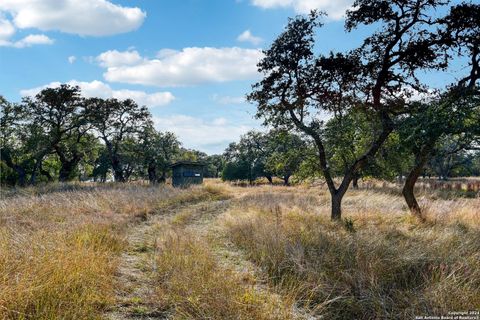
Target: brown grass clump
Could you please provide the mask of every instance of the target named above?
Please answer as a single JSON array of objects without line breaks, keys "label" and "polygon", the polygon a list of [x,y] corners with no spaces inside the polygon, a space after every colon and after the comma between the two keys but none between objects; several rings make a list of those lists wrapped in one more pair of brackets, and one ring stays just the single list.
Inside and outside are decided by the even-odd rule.
[{"label": "brown grass clump", "polygon": [[174,319],[290,319],[289,312],[269,295],[254,290],[254,283],[249,279],[245,279],[235,272],[220,265],[214,255],[207,240],[187,231],[164,226],[163,230],[171,229],[159,242],[156,262],[157,270],[157,298],[161,308],[172,314]]},{"label": "brown grass clump", "polygon": [[[314,314],[330,319],[407,319],[419,315],[445,314],[453,310],[471,310],[480,307],[480,232],[477,205],[479,199],[462,200],[452,203],[437,200],[433,203],[427,201],[428,215],[427,223],[423,224],[411,218],[401,206],[401,198],[369,191],[355,191],[350,193],[345,200],[346,221],[340,224],[331,222],[324,208],[314,208],[311,202],[313,196],[308,192],[294,192],[290,196],[282,195],[283,190],[257,191],[257,193],[244,201],[223,218],[226,237],[245,251],[250,259],[258,265],[268,274],[271,284],[286,295],[293,295],[300,305]],[[440,212],[448,207],[450,213]],[[323,200],[321,194],[315,202]]]},{"label": "brown grass clump", "polygon": [[29,238],[30,245],[16,242],[11,237],[4,233],[0,236],[0,249],[2,253],[0,257],[0,318],[25,319],[80,319],[95,318],[99,316],[98,312],[106,305],[112,302],[113,281],[112,276],[116,268],[117,263],[116,254],[122,246],[122,240],[104,228],[90,225],[76,231],[72,234],[62,233],[49,234],[44,232],[39,232]]}]

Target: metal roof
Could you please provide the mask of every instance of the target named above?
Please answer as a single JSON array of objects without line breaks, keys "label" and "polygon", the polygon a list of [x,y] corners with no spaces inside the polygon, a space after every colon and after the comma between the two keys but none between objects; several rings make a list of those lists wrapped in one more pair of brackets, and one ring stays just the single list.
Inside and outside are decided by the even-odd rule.
[{"label": "metal roof", "polygon": [[202,162],[190,161],[179,161],[177,162],[172,164],[171,166],[172,168],[177,166],[184,165],[202,166],[205,166],[206,164]]}]

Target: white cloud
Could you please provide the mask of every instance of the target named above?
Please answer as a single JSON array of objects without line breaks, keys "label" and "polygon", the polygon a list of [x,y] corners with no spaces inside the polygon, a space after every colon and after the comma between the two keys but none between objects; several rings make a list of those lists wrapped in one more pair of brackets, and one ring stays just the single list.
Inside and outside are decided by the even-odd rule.
[{"label": "white cloud", "polygon": [[11,22],[8,20],[0,13],[0,42],[3,41],[8,41],[9,38],[14,35],[15,31],[15,29]]},{"label": "white cloud", "polygon": [[257,45],[261,43],[264,40],[260,37],[254,36],[251,32],[250,30],[245,30],[244,32],[240,34],[237,38],[238,41],[243,42],[249,42],[253,44],[253,45]]},{"label": "white cloud", "polygon": [[18,41],[13,41],[11,38],[15,35],[16,30],[14,26],[4,15],[0,10],[0,46],[4,46],[20,48],[29,47],[36,44],[52,44],[54,41],[47,36],[42,34],[31,34]]},{"label": "white cloud", "polygon": [[[116,98],[122,100],[130,98],[137,102],[140,105],[145,105],[149,107],[155,107],[167,105],[175,99],[172,93],[168,92],[158,92],[149,94],[143,91],[131,90],[124,89],[120,90],[113,90],[109,85],[97,80],[90,82],[84,82],[73,80],[66,83],[75,86],[80,86],[83,96],[88,97],[111,98]],[[58,87],[62,84],[59,82],[52,82],[52,83],[39,87],[23,90],[20,92],[22,96],[34,96],[43,89],[49,87]]]},{"label": "white cloud", "polygon": [[58,31],[87,36],[104,36],[128,32],[137,29],[143,22],[147,14],[140,9],[135,7],[125,7],[114,4],[110,1],[104,0],[0,0],[0,12],[6,12],[13,17],[12,21],[14,26],[19,29],[34,28],[44,31]]},{"label": "white cloud", "polygon": [[252,129],[252,126],[242,125],[238,125],[230,123],[224,118],[217,118],[210,121],[206,121],[200,118],[184,115],[173,115],[165,117],[153,117],[156,128],[162,131],[169,131],[173,132],[179,137],[180,141],[184,142],[186,147],[198,149],[211,153],[221,153],[230,142],[238,140],[240,136]]},{"label": "white cloud", "polygon": [[50,39],[48,36],[41,34],[37,34],[33,35],[29,35],[22,39],[16,42],[15,42],[14,46],[19,48],[28,47],[37,44],[53,44],[54,40]]},{"label": "white cloud", "polygon": [[161,50],[155,59],[142,58],[136,51],[119,52],[115,51],[108,51],[101,54],[96,58],[100,65],[107,69],[103,76],[107,81],[167,87],[194,85],[206,83],[221,82],[252,79],[258,76],[256,65],[262,56],[262,51],[255,49],[246,49],[235,47],[226,48],[196,47],[188,47],[181,51],[167,50]]},{"label": "white cloud", "polygon": [[134,65],[139,63],[143,60],[136,50],[120,52],[116,50],[110,50],[100,54],[96,59],[102,67],[109,68],[125,66]]},{"label": "white cloud", "polygon": [[212,100],[218,103],[223,105],[236,104],[242,104],[246,102],[245,97],[239,96],[223,96],[216,94],[215,93],[212,97]]},{"label": "white cloud", "polygon": [[41,34],[31,34],[18,41],[14,42],[12,42],[8,40],[4,40],[0,39],[0,46],[7,46],[11,47],[20,48],[31,47],[31,46],[40,44],[45,45],[49,45],[54,43],[54,40],[45,35]]},{"label": "white cloud", "polygon": [[68,58],[68,62],[71,64],[73,64],[76,60],[77,59],[76,56],[69,56]]},{"label": "white cloud", "polygon": [[353,0],[251,0],[253,5],[267,9],[283,7],[284,8],[292,8],[298,13],[303,13],[301,14],[309,13],[311,10],[316,9],[327,12],[330,18],[336,20],[342,19],[343,16],[346,10],[353,5]]}]

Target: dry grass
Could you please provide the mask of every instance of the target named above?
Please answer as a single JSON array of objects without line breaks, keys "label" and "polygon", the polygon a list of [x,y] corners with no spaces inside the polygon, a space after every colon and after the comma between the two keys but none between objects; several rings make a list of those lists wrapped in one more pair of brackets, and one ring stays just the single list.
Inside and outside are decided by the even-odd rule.
[{"label": "dry grass", "polygon": [[92,319],[101,318],[103,311],[113,303],[114,295],[114,275],[118,264],[119,254],[125,247],[124,235],[129,223],[146,219],[149,214],[160,213],[170,205],[193,203],[218,197],[220,192],[214,188],[195,188],[187,190],[178,190],[167,187],[152,188],[140,185],[54,185],[40,190],[26,189],[16,193],[11,192],[0,201],[0,319]]},{"label": "dry grass", "polygon": [[225,230],[225,236],[245,251],[250,259],[258,265],[268,274],[270,283],[285,295],[293,295],[300,305],[314,314],[330,319],[406,319],[423,314],[445,314],[449,311],[478,309],[480,305],[480,234],[479,217],[480,199],[437,200],[421,199],[427,213],[427,223],[423,224],[410,217],[405,209],[401,198],[391,193],[382,193],[377,190],[363,190],[349,192],[344,203],[346,222],[341,224],[333,223],[328,219],[328,198],[325,191],[307,188],[301,189],[271,187],[261,189],[244,199],[222,219]]},{"label": "dry grass", "polygon": [[284,305],[279,304],[279,301],[264,293],[254,290],[255,280],[243,277],[234,271],[226,268],[218,263],[207,240],[193,233],[175,228],[163,226],[161,230],[170,230],[161,239],[158,245],[157,266],[157,293],[159,307],[172,314],[174,319],[290,319],[290,314]]},{"label": "dry grass", "polygon": [[[156,238],[153,279],[155,285],[153,304],[158,310],[179,319],[277,319],[302,318],[305,313],[325,319],[401,319],[423,314],[443,314],[449,311],[480,309],[480,198],[441,198],[429,190],[421,193],[419,199],[427,218],[425,224],[410,217],[399,192],[389,187],[351,190],[344,199],[344,222],[340,224],[329,221],[329,196],[324,188],[304,186],[288,187],[270,186],[240,187],[209,181],[205,186],[183,190],[161,187],[152,188],[142,184],[108,185],[81,184],[48,186],[1,192],[0,209],[0,319],[101,319],[115,303],[115,277],[121,253],[127,251],[125,238],[130,226],[146,221],[150,215],[177,212],[154,230]],[[242,253],[237,256],[256,268],[248,276],[222,257],[222,250]],[[236,200],[215,202],[227,198],[227,194],[236,195]],[[229,205],[227,213],[214,218]]]},{"label": "dry grass", "polygon": [[87,226],[72,233],[59,232],[51,234],[40,231],[28,236],[29,246],[14,241],[11,236],[3,234],[0,239],[0,318],[37,319],[79,319],[96,318],[102,308],[112,302],[113,280],[111,275],[116,271],[116,254],[121,248],[122,243],[120,238],[112,234],[104,228]]}]

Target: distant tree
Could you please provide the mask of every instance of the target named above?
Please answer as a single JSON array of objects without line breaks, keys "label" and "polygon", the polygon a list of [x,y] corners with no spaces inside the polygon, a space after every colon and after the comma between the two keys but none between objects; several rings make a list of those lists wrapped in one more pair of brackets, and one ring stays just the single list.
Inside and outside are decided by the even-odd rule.
[{"label": "distant tree", "polygon": [[[239,142],[230,144],[225,151],[224,156],[226,161],[229,162],[237,163],[236,167],[238,171],[241,169],[246,171],[241,176],[243,176],[251,183],[259,177],[265,177],[271,183],[273,182],[272,178],[273,174],[266,166],[267,159],[271,151],[269,148],[268,139],[267,135],[260,132],[250,131],[241,137]],[[223,178],[229,180],[228,176]]]},{"label": "distant tree", "polygon": [[445,136],[436,142],[435,149],[427,166],[439,179],[446,180],[455,175],[455,172],[466,165],[471,165],[474,154],[468,150],[471,144],[471,141],[465,141],[462,137],[454,136]]},{"label": "distant tree", "polygon": [[282,178],[285,185],[289,185],[289,180],[292,175],[297,172],[306,155],[307,144],[299,135],[293,134],[283,130],[271,130],[266,136],[268,140],[268,145],[267,149],[269,154],[266,161],[266,169],[274,175]]},{"label": "distant tree", "polygon": [[160,183],[164,183],[166,180],[167,173],[171,165],[180,155],[180,143],[174,133],[168,132],[163,133],[156,131],[152,126],[146,126],[140,136],[140,141],[141,153],[144,159],[144,164],[147,170],[148,178],[151,184]]},{"label": "distant tree", "polygon": [[94,181],[98,181],[99,178],[100,182],[106,183],[111,167],[111,163],[109,155],[107,148],[103,145],[98,149],[98,155],[96,159],[94,160],[93,165],[92,176],[94,180]]},{"label": "distant tree", "polygon": [[251,176],[250,169],[250,165],[247,161],[243,160],[237,160],[233,162],[226,162],[222,172],[222,180],[226,181],[249,180],[250,182]]},{"label": "distant tree", "polygon": [[[275,40],[270,48],[264,52],[265,56],[258,65],[259,70],[265,77],[253,87],[253,92],[249,94],[248,99],[258,104],[257,117],[263,119],[264,123],[277,127],[295,127],[311,137],[315,143],[320,169],[326,181],[331,197],[331,217],[336,220],[341,218],[341,206],[342,200],[351,182],[358,174],[374,157],[388,138],[394,127],[394,119],[403,109],[401,96],[412,87],[421,89],[415,71],[427,69],[442,69],[445,65],[445,55],[438,49],[440,41],[435,30],[436,21],[431,16],[432,11],[443,5],[445,1],[437,0],[416,0],[394,1],[356,0],[351,10],[347,12],[346,25],[347,32],[355,29],[360,25],[376,25],[380,28],[365,39],[361,48],[344,53],[331,53],[327,55],[315,55],[313,50],[315,41],[314,33],[316,28],[320,26],[318,14],[314,12],[308,17],[300,16],[290,20],[284,32]],[[360,105],[374,116],[380,127],[365,152],[357,157],[344,172],[340,186],[335,185],[333,173],[327,157],[327,152],[323,136],[324,124],[321,113],[328,112],[335,116]]]},{"label": "distant tree", "polygon": [[479,119],[480,94],[476,83],[480,78],[480,19],[480,5],[470,4],[461,4],[451,8],[450,12],[442,21],[444,28],[439,34],[443,37],[444,45],[444,50],[454,49],[453,54],[466,55],[469,65],[469,74],[450,87],[441,96],[426,102],[413,103],[410,115],[403,120],[400,131],[403,135],[403,139],[410,146],[410,150],[416,159],[407,177],[402,192],[409,208],[412,213],[421,217],[421,210],[414,194],[414,187],[418,178],[422,173],[433,155],[438,153],[439,142],[448,135],[461,137],[465,146],[474,141],[480,130]]},{"label": "distant tree", "polygon": [[0,158],[2,165],[2,169],[0,173],[1,183],[7,183],[13,185],[17,183],[21,186],[25,186],[27,182],[27,177],[28,167],[30,167],[33,160],[26,147],[27,145],[28,135],[26,131],[26,127],[22,121],[25,116],[21,107],[15,104],[9,102],[2,96],[0,96],[0,106],[1,110],[0,127]]},{"label": "distant tree", "polygon": [[52,153],[56,153],[61,164],[59,175],[59,181],[65,181],[70,180],[75,177],[75,171],[79,162],[88,151],[92,136],[88,136],[88,132],[91,128],[86,115],[83,100],[80,95],[80,88],[62,84],[59,88],[46,88],[39,92],[34,98],[26,97],[21,105],[32,125],[41,127],[44,132],[43,141],[37,154],[30,182],[34,183],[37,173],[42,165],[43,158],[48,154]]},{"label": "distant tree", "polygon": [[206,165],[205,172],[205,177],[216,178],[218,178],[222,172],[225,164],[224,159],[222,155],[211,155],[206,157],[204,161]]},{"label": "distant tree", "polygon": [[[42,162],[52,153],[51,144],[51,137],[47,132],[48,127],[42,125],[39,121],[35,121],[33,115],[27,107],[23,104],[13,104],[7,102],[3,97],[0,101],[2,114],[0,124],[1,128],[1,138],[0,159],[5,166],[10,169],[12,174],[7,178],[10,184],[18,184],[21,186],[26,186],[28,177],[31,184],[35,183],[38,172],[46,177],[49,181],[53,180],[49,172],[43,169]],[[3,178],[9,171],[1,173],[3,183]]]},{"label": "distant tree", "polygon": [[116,182],[125,182],[132,173],[134,168],[130,150],[132,139],[136,139],[141,130],[151,124],[151,116],[147,108],[138,106],[134,101],[129,99],[122,101],[115,99],[111,99],[89,98],[85,103],[88,109],[89,119],[96,132],[105,145]]},{"label": "distant tree", "polygon": [[[375,134],[380,129],[381,125],[372,114],[369,114],[362,110],[351,109],[347,112],[333,117],[326,122],[324,133],[325,145],[327,153],[327,159],[331,167],[331,172],[336,176],[342,176],[359,156],[365,153],[375,138]],[[383,179],[391,180],[402,175],[407,169],[411,160],[402,143],[398,134],[395,132],[390,134],[377,153],[363,168],[356,173],[352,181],[353,188],[358,188],[358,179],[362,177],[373,177]]]}]

